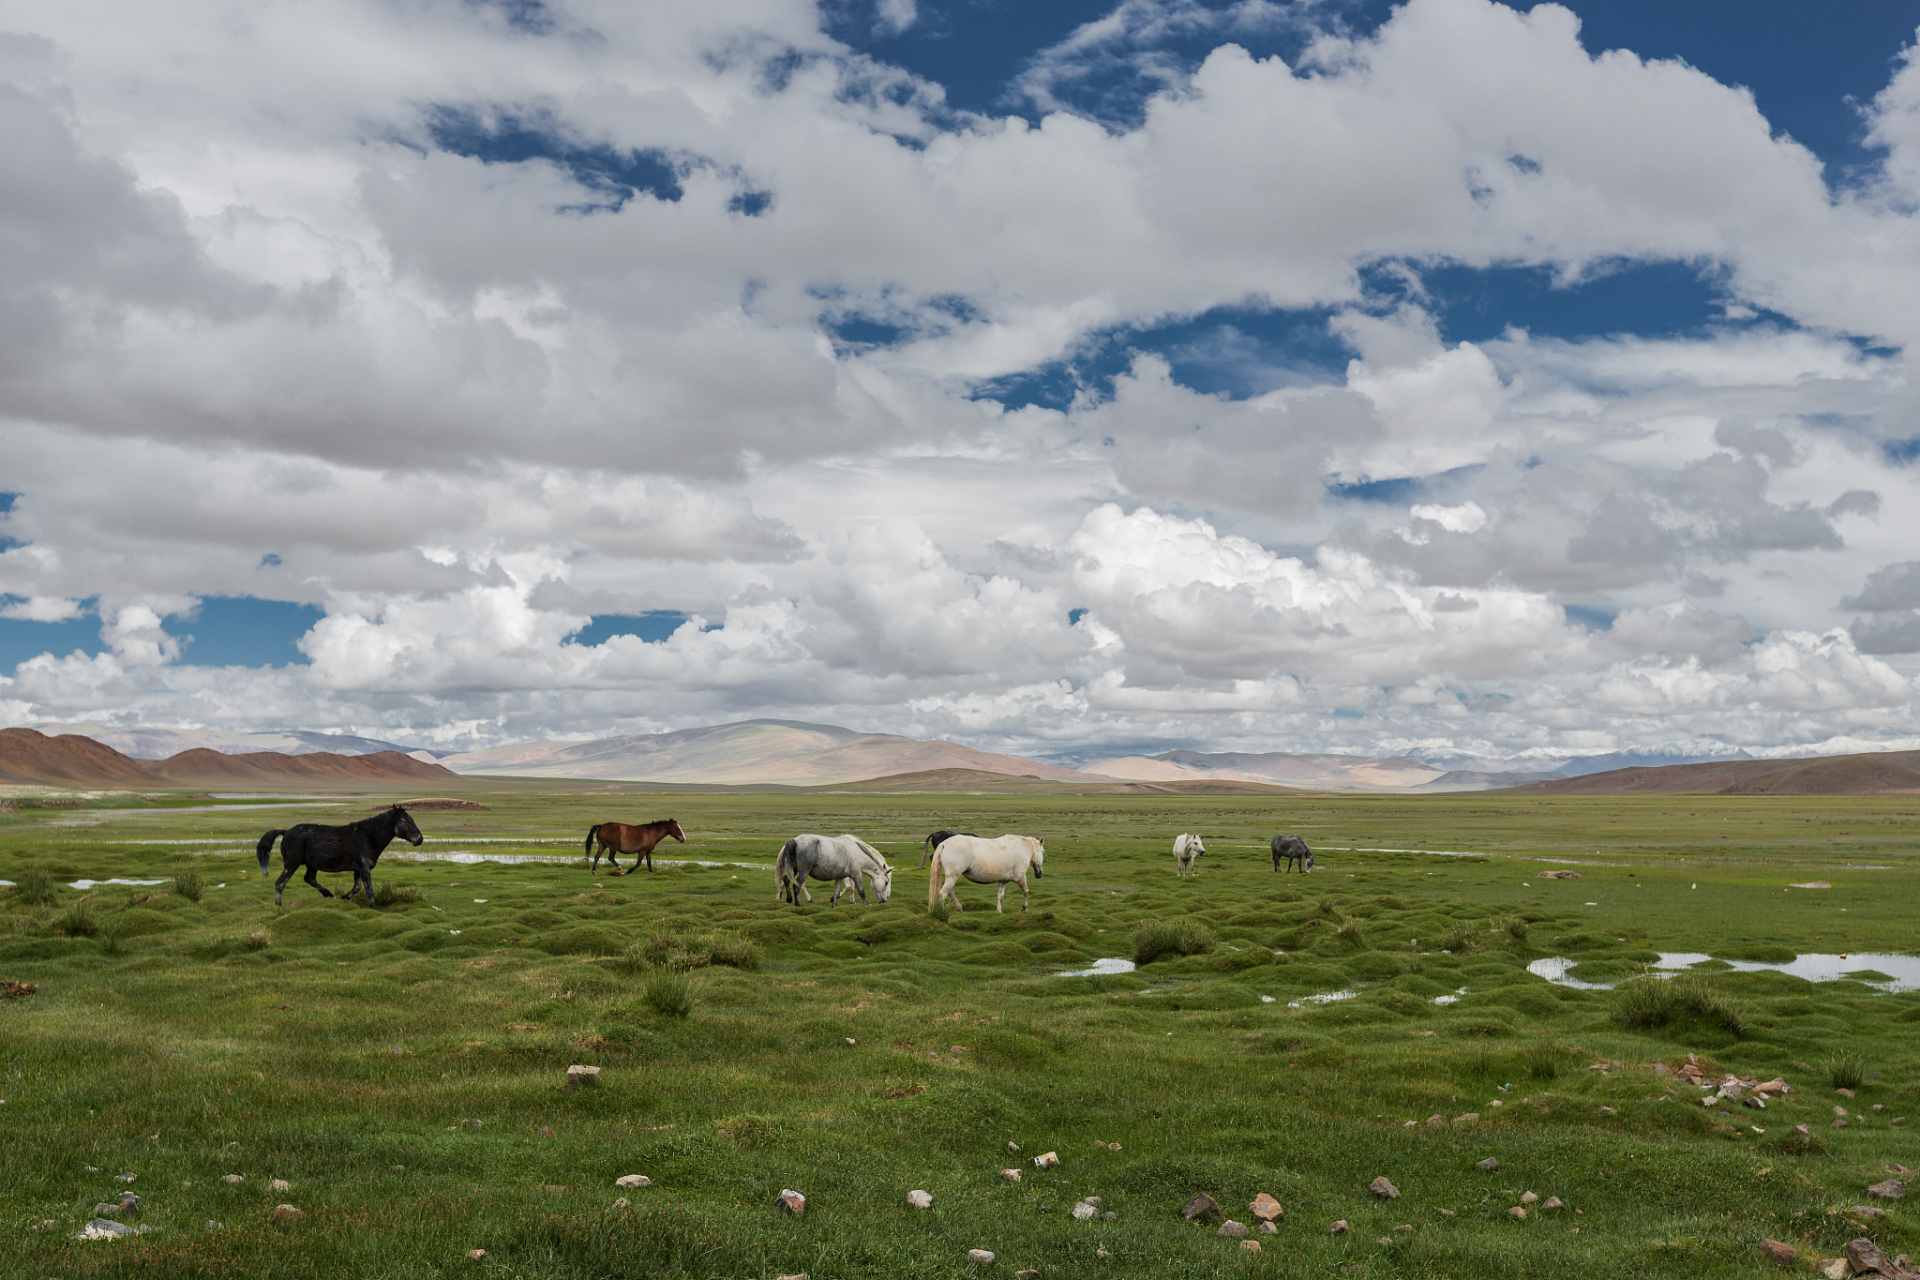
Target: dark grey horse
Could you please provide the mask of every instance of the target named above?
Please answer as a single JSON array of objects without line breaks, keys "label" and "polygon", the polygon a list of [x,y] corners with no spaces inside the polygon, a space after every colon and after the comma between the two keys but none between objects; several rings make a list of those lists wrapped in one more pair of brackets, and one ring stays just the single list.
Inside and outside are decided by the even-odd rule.
[{"label": "dark grey horse", "polygon": [[942,842],[956,835],[963,835],[972,836],[976,833],[941,830],[930,834],[924,842],[925,848],[921,865],[922,869],[926,867],[933,854]]},{"label": "dark grey horse", "polygon": [[1273,870],[1277,872],[1282,869],[1282,860],[1286,861],[1288,870],[1292,870],[1293,864],[1299,861],[1303,873],[1311,872],[1314,866],[1314,856],[1303,840],[1296,836],[1282,835],[1273,838],[1270,845],[1273,862]]},{"label": "dark grey horse", "polygon": [[336,895],[320,884],[315,873],[352,871],[355,883],[345,896],[350,898],[364,889],[365,905],[375,907],[371,872],[382,853],[397,836],[418,847],[424,839],[406,809],[396,805],[378,815],[342,826],[303,823],[287,830],[269,829],[259,840],[256,851],[262,876],[266,875],[274,841],[284,835],[282,850],[284,870],[275,883],[275,906],[281,906],[284,887],[302,865],[306,867],[305,881],[328,899]]}]

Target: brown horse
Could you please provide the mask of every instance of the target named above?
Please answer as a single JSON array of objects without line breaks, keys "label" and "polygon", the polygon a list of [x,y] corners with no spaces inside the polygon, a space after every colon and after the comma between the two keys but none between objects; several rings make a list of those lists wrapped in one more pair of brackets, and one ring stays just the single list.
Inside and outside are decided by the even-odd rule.
[{"label": "brown horse", "polygon": [[606,855],[614,874],[623,874],[618,867],[616,854],[623,852],[633,854],[635,859],[630,870],[637,870],[641,857],[645,857],[648,871],[653,871],[652,851],[659,842],[669,835],[684,844],[686,836],[675,819],[669,818],[645,824],[634,825],[612,822],[597,824],[587,832],[583,854],[590,852],[594,855],[590,871],[596,871],[601,855]]}]

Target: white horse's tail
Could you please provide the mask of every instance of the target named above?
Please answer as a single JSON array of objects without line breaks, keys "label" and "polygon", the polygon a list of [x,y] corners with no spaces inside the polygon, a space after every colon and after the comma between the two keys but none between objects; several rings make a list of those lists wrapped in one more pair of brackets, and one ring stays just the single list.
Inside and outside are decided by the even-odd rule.
[{"label": "white horse's tail", "polygon": [[937,904],[941,880],[944,869],[942,853],[942,846],[937,846],[932,853],[930,863],[928,909],[932,911]]},{"label": "white horse's tail", "polygon": [[793,859],[797,842],[791,838],[784,845],[776,860],[776,900],[786,900],[788,882],[793,877],[794,865]]}]

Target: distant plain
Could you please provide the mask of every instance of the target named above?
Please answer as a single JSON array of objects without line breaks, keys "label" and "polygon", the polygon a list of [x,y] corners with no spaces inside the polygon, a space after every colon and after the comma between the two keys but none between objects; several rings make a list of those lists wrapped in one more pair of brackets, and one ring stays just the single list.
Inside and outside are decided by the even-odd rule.
[{"label": "distant plain", "polygon": [[[0,1002],[0,1191],[14,1274],[273,1277],[964,1276],[970,1247],[995,1251],[994,1274],[1036,1267],[1042,1276],[1755,1276],[1779,1273],[1754,1250],[1764,1235],[1826,1258],[1864,1232],[1891,1254],[1920,1251],[1909,1210],[1865,1195],[1891,1165],[1920,1166],[1920,1140],[1896,1120],[1920,1109],[1920,995],[1857,979],[1815,984],[1771,972],[1688,975],[1718,1002],[1643,1028],[1616,1021],[1617,993],[1549,984],[1525,965],[1563,955],[1590,981],[1628,981],[1661,951],[1755,960],[1801,952],[1916,952],[1920,797],[1213,796],[672,794],[544,783],[462,788],[487,810],[419,813],[426,853],[537,861],[382,860],[383,909],[321,898],[296,878],[279,913],[251,851],[265,827],[363,817],[384,798],[314,796],[314,806],[103,797],[0,817],[0,880],[52,882],[51,902],[5,894],[0,977],[38,990]],[[1044,836],[1048,858],[1029,913],[994,914],[989,889],[962,887],[963,913],[930,917],[917,840],[937,827]],[[862,834],[899,867],[887,906],[776,905],[770,869],[781,839],[800,830]],[[577,855],[589,824],[671,816],[689,833],[636,876],[589,875]],[[1649,1070],[1691,1052],[1739,1075],[1785,1076],[1795,1091],[1766,1111],[1699,1106],[1699,1092]],[[1287,1212],[1256,1258],[1178,1213],[1200,1191],[1237,1219],[1263,1190]],[[1102,957],[1132,957],[1138,930],[1202,925],[1209,946],[1115,977],[1056,977]],[[144,1197],[136,1239],[75,1241],[93,1206],[129,1188]],[[1265,841],[1282,830],[1303,835],[1321,857],[1312,877],[1272,873]],[[1207,838],[1197,877],[1177,880],[1169,847],[1181,830]],[[563,1092],[572,1063],[602,1067],[599,1086]],[[1569,1208],[1509,1217],[1526,1190]],[[1117,1217],[1076,1222],[1068,1211],[1089,1194]],[[773,1207],[783,1187],[809,1198],[797,1220]],[[1834,1094],[1834,1072],[1859,1074],[1856,1099]],[[1390,1203],[1365,1191],[1382,1174],[1403,1192]],[[283,1201],[307,1215],[293,1227],[269,1223]],[[114,877],[161,883],[68,888]]]}]

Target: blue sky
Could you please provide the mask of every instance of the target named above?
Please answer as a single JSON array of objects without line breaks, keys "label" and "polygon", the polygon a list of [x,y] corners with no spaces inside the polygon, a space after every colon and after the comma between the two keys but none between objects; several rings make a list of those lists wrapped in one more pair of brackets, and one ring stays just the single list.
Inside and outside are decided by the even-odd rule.
[{"label": "blue sky", "polygon": [[752,716],[836,722],[1023,750],[1098,751],[1100,744],[1423,752],[1436,758],[1533,761],[1617,751],[1783,751],[1920,744],[1920,570],[1914,570],[1913,290],[1920,287],[1920,82],[1912,5],[1578,3],[1522,9],[1473,0],[1013,4],[1010,0],[526,1],[446,6],[412,22],[350,0],[207,6],[168,20],[131,2],[29,0],[0,19],[0,158],[35,197],[1,213],[0,343],[0,609],[0,720],[297,725],[440,745],[659,729]]}]

